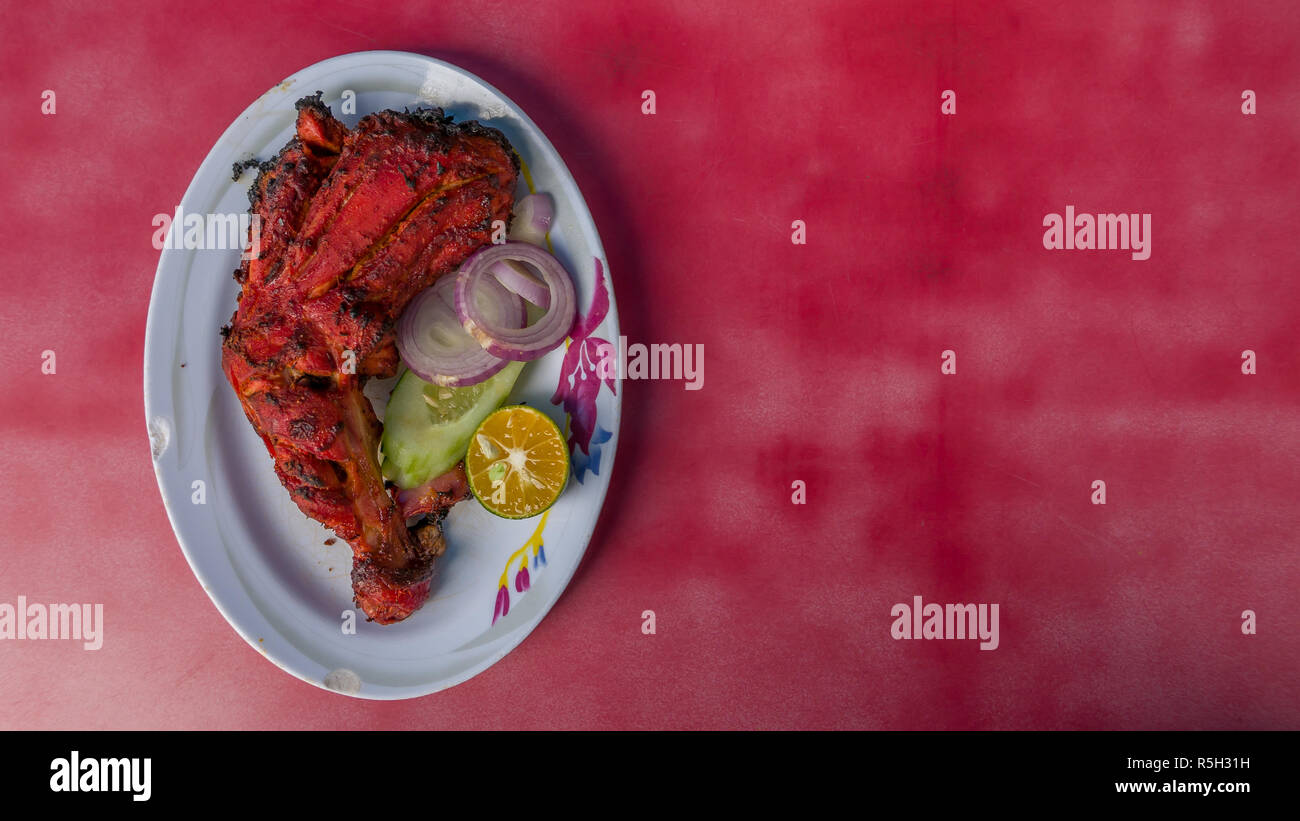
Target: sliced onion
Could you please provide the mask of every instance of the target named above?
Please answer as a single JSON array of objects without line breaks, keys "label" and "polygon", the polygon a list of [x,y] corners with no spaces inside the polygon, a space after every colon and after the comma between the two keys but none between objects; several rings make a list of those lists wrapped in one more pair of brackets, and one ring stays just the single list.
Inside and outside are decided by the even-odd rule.
[{"label": "sliced onion", "polygon": [[[397,324],[396,341],[400,356],[409,369],[426,382],[451,387],[464,387],[484,381],[502,369],[508,362],[484,349],[475,338],[465,331],[454,307],[457,279],[456,275],[445,275],[416,297],[407,307]],[[494,325],[517,330],[524,328],[527,322],[526,307],[521,299],[494,279],[476,292],[475,306],[478,313],[490,318]]]},{"label": "sliced onion", "polygon": [[546,237],[554,217],[554,205],[549,195],[545,193],[528,194],[516,202],[514,208],[514,216],[509,234],[509,240],[526,242],[543,247],[546,243]]},{"label": "sliced onion", "polygon": [[550,303],[550,292],[545,282],[533,274],[524,265],[509,259],[503,259],[490,266],[489,270],[505,288],[542,309],[548,308]]},{"label": "sliced onion", "polygon": [[[540,357],[559,346],[568,334],[576,318],[576,299],[572,280],[559,261],[542,249],[528,243],[508,242],[503,244],[487,246],[474,254],[463,264],[456,279],[455,310],[463,326],[487,352],[495,356],[516,361],[529,361]],[[549,305],[544,315],[532,326],[522,327],[501,322],[484,309],[486,303],[480,294],[504,287],[489,270],[504,259],[525,263],[535,269],[549,290]]]}]

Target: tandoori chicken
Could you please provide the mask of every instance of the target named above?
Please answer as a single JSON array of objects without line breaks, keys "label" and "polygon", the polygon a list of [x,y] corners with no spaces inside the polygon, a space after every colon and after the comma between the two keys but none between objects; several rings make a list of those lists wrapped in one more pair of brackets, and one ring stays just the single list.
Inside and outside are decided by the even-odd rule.
[{"label": "tandoori chicken", "polygon": [[354,557],[352,579],[355,602],[370,619],[385,624],[403,620],[420,607],[429,595],[435,558],[443,552],[442,519],[449,507],[469,494],[461,467],[399,497],[382,477],[377,455],[382,427],[362,389],[367,378],[394,376],[399,364],[393,329],[407,302],[491,240],[494,221],[510,222],[520,162],[502,133],[473,121],[455,123],[439,109],[375,112],[350,129],[334,118],[318,94],[298,101],[296,134],[274,159],[262,164],[249,194],[252,214],[260,219],[259,245],[234,274],[241,287],[237,311],[223,332],[223,370],[272,457],[276,474],[300,509],[350,543]]}]

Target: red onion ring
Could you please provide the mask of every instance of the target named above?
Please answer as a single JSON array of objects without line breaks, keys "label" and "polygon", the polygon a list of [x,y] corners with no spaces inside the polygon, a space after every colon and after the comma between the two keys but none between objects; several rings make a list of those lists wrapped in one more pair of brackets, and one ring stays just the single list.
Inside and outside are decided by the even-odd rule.
[{"label": "red onion ring", "polygon": [[[487,246],[474,254],[464,263],[456,279],[455,310],[465,330],[471,334],[486,351],[494,356],[517,361],[528,361],[536,359],[559,346],[567,336],[576,318],[576,298],[572,279],[557,259],[537,246],[519,242],[508,242],[503,244]],[[491,315],[485,308],[493,301],[482,299],[481,291],[506,290],[488,270],[502,260],[511,260],[528,264],[540,274],[550,293],[549,305],[545,313],[535,324],[525,327],[512,326]]]},{"label": "red onion ring", "polygon": [[495,263],[488,269],[505,288],[542,309],[548,309],[550,302],[550,292],[545,282],[535,276],[524,266],[506,258]]},{"label": "red onion ring", "polygon": [[545,247],[547,234],[554,218],[555,211],[553,202],[548,194],[544,193],[528,194],[515,203],[509,238],[514,241],[521,241]]},{"label": "red onion ring", "polygon": [[[409,369],[426,382],[451,387],[464,387],[482,382],[501,370],[508,363],[484,349],[475,338],[466,332],[455,309],[457,276],[445,275],[411,301],[397,323],[396,342],[400,356]],[[526,307],[522,299],[493,279],[475,292],[476,311],[491,320],[495,327],[522,329],[527,323]]]}]

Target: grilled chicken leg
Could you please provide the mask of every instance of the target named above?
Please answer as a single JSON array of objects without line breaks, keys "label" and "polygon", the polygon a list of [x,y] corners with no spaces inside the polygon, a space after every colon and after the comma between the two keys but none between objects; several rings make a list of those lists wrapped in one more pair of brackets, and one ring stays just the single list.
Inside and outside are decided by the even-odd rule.
[{"label": "grilled chicken leg", "polygon": [[[369,618],[386,625],[407,618],[428,598],[435,558],[444,548],[440,523],[447,508],[466,495],[464,482],[451,475],[434,484],[444,491],[423,504],[399,506],[379,471],[378,445],[382,428],[362,390],[366,378],[394,376],[399,365],[392,329],[409,301],[439,277],[453,272],[473,252],[490,241],[493,220],[509,222],[519,166],[517,156],[500,132],[473,122],[455,124],[438,109],[402,113],[386,111],[364,117],[352,131],[334,118],[316,95],[299,101],[296,135],[273,160],[262,165],[250,193],[251,212],[261,220],[260,249],[234,273],[242,288],[232,323],[223,330],[223,368],[249,419],[268,447],[277,474],[299,508],[349,542],[354,552],[353,583],[355,600]],[[408,529],[407,512],[430,513]]]}]

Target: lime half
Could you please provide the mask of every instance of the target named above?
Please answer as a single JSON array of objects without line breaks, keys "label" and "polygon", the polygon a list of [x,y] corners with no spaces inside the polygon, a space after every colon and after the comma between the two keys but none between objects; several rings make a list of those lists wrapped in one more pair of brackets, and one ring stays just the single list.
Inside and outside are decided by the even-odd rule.
[{"label": "lime half", "polygon": [[561,431],[549,416],[528,406],[516,405],[501,408],[485,418],[474,433],[465,456],[465,465],[471,491],[490,512],[501,517],[519,519],[538,515],[551,507],[566,486],[570,468],[568,449]]}]

